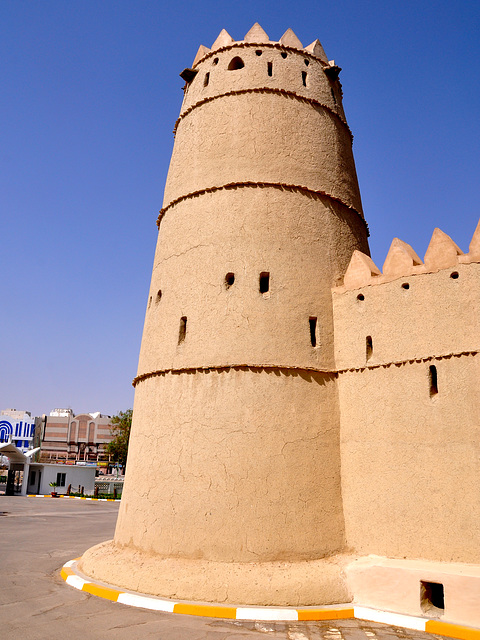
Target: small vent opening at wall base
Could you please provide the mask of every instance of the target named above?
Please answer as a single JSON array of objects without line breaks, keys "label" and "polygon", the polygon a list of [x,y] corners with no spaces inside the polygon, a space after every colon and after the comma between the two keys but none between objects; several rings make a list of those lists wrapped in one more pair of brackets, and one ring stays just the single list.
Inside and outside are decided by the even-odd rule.
[{"label": "small vent opening at wall base", "polygon": [[444,588],[443,584],[434,582],[420,581],[420,601],[422,612],[431,617],[439,617],[443,615],[445,609]]}]

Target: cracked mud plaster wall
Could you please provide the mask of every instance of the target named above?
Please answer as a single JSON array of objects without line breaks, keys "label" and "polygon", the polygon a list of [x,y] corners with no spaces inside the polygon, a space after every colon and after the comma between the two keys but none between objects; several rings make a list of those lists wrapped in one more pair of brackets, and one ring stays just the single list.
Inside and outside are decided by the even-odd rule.
[{"label": "cracked mud plaster wall", "polygon": [[[329,81],[323,70],[324,65],[315,57],[303,51],[281,50],[275,47],[251,44],[244,44],[240,46],[232,46],[222,51],[214,51],[195,66],[198,73],[186,92],[181,111],[182,114],[198,102],[230,91],[240,91],[246,89],[256,89],[265,87],[274,88],[282,87],[304,97],[320,101],[345,120],[345,116],[342,105],[341,83]],[[238,55],[243,61],[246,67],[234,71],[228,70],[229,62]],[[302,71],[307,73],[307,86],[303,86]],[[268,75],[267,64],[272,64],[272,76]],[[205,73],[209,73],[208,85],[204,87]],[[256,54],[261,50],[261,55]]]},{"label": "cracked mud plaster wall", "polygon": [[[356,178],[349,130],[326,110],[277,94],[242,94],[222,98],[199,106],[182,120],[178,129],[165,194],[164,206],[185,193],[188,184],[188,192],[232,182],[252,181],[277,182],[305,186],[313,190],[322,190],[338,198],[357,211],[362,211]],[[232,128],[232,120],[239,125]],[[235,163],[229,160],[235,156]]]},{"label": "cracked mud plaster wall", "polygon": [[[290,91],[306,97],[314,97],[329,109],[312,105],[278,93],[245,93],[225,96],[194,108],[179,122],[165,193],[164,206],[185,193],[216,185],[240,181],[286,182],[326,191],[361,212],[361,204],[352,150],[351,133],[342,121],[343,111],[333,103],[331,92],[333,87],[338,95],[337,102],[341,102],[339,83],[331,83],[323,71],[322,63],[312,57],[308,68],[303,62],[310,57],[290,51],[284,60],[279,51],[265,48],[261,56],[255,55],[255,50],[263,50],[259,47],[235,48],[207,58],[196,67],[200,71],[189,86],[182,109],[182,113],[206,98],[234,91],[264,87]],[[244,68],[231,71],[227,69],[229,61],[237,55],[241,56],[245,64]],[[267,73],[267,60],[270,56],[276,58],[271,78]],[[302,85],[302,70],[308,73],[307,88]],[[205,72],[209,72],[209,86],[203,87]],[[217,56],[220,62],[213,66],[213,61]]]},{"label": "cracked mud plaster wall", "polygon": [[[348,543],[356,553],[371,553],[397,558],[407,557],[441,561],[477,562],[480,539],[480,473],[478,462],[480,455],[480,357],[478,353],[480,330],[480,264],[468,264],[430,274],[414,276],[341,294],[334,293],[335,339],[339,367],[377,367],[345,371],[338,378],[341,419],[342,485]],[[436,366],[438,393],[430,394],[431,383],[429,367]],[[365,335],[372,336],[373,353],[367,364],[365,360]],[[455,279],[449,277],[454,270],[460,275]],[[407,291],[401,287],[406,281],[411,286]],[[357,301],[358,292],[364,295],[364,301]]]},{"label": "cracked mud plaster wall", "polygon": [[170,373],[140,382],[136,390],[133,426],[125,487],[115,537],[116,544],[131,546],[163,556],[231,562],[270,561],[296,561],[322,557],[342,549],[344,544],[343,514],[341,505],[337,397],[335,379],[318,373],[242,369],[175,374]]},{"label": "cracked mud plaster wall", "polygon": [[[248,187],[218,191],[180,202],[168,210],[161,223],[145,321],[138,374],[166,368],[235,364],[272,364],[333,368],[333,348],[330,284],[345,271],[353,250],[359,246],[368,249],[365,228],[358,216],[339,204],[327,199],[266,187]],[[318,317],[317,347],[312,349],[309,328],[309,317]],[[269,292],[262,294],[259,289],[260,272],[270,272]],[[188,318],[185,340],[178,346],[180,317]],[[235,281],[228,289],[224,279],[227,273],[234,273]]]}]

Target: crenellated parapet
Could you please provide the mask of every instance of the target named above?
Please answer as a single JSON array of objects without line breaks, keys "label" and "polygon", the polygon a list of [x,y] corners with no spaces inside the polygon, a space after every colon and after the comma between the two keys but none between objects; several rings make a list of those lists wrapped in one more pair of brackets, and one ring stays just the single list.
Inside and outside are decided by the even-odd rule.
[{"label": "crenellated parapet", "polygon": [[260,25],[256,23],[245,36],[243,40],[235,41],[224,28],[210,48],[200,45],[191,67],[183,70],[180,75],[185,81],[184,91],[185,95],[180,115],[175,125],[175,133],[181,120],[194,108],[229,91],[244,91],[248,89],[277,89],[287,91],[292,99],[300,98],[313,100],[316,105],[325,109],[341,120],[351,139],[353,138],[346,122],[342,104],[343,93],[338,78],[341,69],[336,65],[334,60],[329,61],[318,38],[305,48],[292,29],[288,29],[278,41],[272,41]]},{"label": "crenellated parapet", "polygon": [[464,253],[449,236],[439,229],[435,229],[422,262],[411,246],[397,238],[393,240],[381,271],[370,257],[358,250],[354,251],[344,277],[344,284],[333,289],[335,348],[336,371],[358,371],[380,367],[400,366],[407,363],[432,361],[478,353],[480,349],[480,221],[471,240],[468,253]]},{"label": "crenellated parapet", "polygon": [[370,285],[382,284],[396,279],[414,275],[437,272],[444,269],[452,268],[459,264],[466,264],[480,262],[480,220],[469,245],[469,251],[466,255],[450,237],[437,227],[434,231],[422,262],[412,247],[398,238],[394,238],[391,245],[381,271],[369,256],[357,250],[353,254],[344,277],[343,285],[339,290],[351,290]]}]

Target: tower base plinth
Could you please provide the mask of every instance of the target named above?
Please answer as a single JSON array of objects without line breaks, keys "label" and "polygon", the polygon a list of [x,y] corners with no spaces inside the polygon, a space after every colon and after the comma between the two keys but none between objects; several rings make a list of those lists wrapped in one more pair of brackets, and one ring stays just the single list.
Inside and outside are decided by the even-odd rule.
[{"label": "tower base plinth", "polygon": [[264,606],[295,606],[324,605],[350,602],[352,598],[347,587],[344,575],[344,567],[355,558],[347,555],[339,555],[317,560],[297,562],[277,562],[225,563],[196,559],[174,558],[164,558],[127,547],[120,547],[111,540],[90,548],[82,557],[78,564],[80,570],[89,577],[122,588],[171,599],[205,602],[229,603]]}]

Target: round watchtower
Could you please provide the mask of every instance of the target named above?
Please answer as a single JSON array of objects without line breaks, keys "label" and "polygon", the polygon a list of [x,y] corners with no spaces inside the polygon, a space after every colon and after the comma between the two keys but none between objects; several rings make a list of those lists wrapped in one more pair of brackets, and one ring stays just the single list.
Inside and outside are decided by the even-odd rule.
[{"label": "round watchtower", "polygon": [[202,46],[192,67],[183,71],[185,97],[175,129],[175,143],[159,220],[159,232],[135,388],[134,415],[126,481],[114,541],[89,550],[82,560],[85,573],[127,588],[185,599],[264,604],[302,604],[347,601],[339,562],[345,543],[340,477],[338,400],[334,368],[331,288],[345,272],[353,250],[369,251],[352,151],[352,137],[343,113],[339,68],[328,62],[318,40],[305,49],[290,29],[275,43],[256,24],[242,42],[235,42],[224,30],[210,50]]}]

